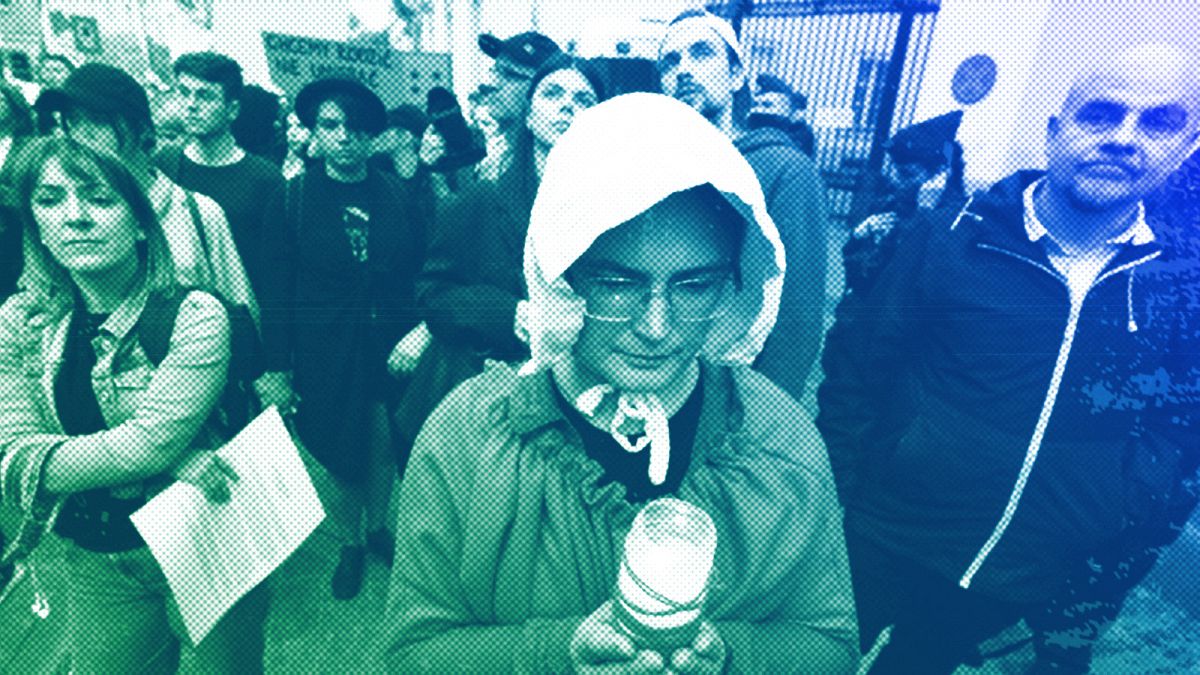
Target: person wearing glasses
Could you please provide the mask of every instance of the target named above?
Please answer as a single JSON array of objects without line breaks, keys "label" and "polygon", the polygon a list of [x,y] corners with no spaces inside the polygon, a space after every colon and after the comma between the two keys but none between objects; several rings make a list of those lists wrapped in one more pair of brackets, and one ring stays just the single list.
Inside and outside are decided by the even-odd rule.
[{"label": "person wearing glasses", "polygon": [[[518,309],[518,332],[530,344],[532,358],[520,367],[498,364],[452,391],[428,420],[418,439],[399,497],[397,548],[380,645],[391,672],[793,672],[845,672],[853,667],[856,626],[841,521],[827,456],[815,427],[795,401],[750,366],[774,324],[783,282],[784,253],[753,171],[726,137],[689,106],[659,94],[635,93],[611,99],[581,113],[550,153],[528,230],[524,268],[530,298]],[[688,501],[711,514],[719,537],[703,623],[693,643],[664,655],[633,641],[616,627],[611,600],[627,530],[645,501],[669,495]]]},{"label": "person wearing glasses", "polygon": [[505,140],[488,149],[490,155],[477,165],[476,176],[485,181],[495,181],[506,172],[513,161],[517,136],[521,131],[528,104],[527,94],[535,74],[549,58],[561,52],[559,46],[545,35],[535,32],[525,32],[503,40],[491,34],[481,34],[478,40],[481,51],[494,60],[480,89],[491,119],[497,127],[497,134]]}]

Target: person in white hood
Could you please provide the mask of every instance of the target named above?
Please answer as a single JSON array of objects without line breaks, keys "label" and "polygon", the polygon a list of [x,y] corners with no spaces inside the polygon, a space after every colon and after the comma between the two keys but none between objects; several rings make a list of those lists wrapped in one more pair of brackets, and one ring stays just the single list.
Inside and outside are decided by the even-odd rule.
[{"label": "person in white hood", "polygon": [[[518,308],[518,333],[530,343],[532,358],[519,369],[500,364],[455,389],[426,422],[414,450],[400,495],[397,550],[381,643],[391,671],[642,672],[844,672],[854,667],[856,627],[841,522],[826,451],[811,421],[786,393],[749,368],[774,325],[784,273],[784,252],[753,171],[728,139],[689,106],[658,94],[627,94],[582,112],[551,152],[532,213],[526,245],[525,274],[530,298]],[[643,502],[669,495],[702,507],[715,522],[719,541],[701,629],[692,646],[664,655],[641,648],[614,625],[612,596],[625,534]]]}]

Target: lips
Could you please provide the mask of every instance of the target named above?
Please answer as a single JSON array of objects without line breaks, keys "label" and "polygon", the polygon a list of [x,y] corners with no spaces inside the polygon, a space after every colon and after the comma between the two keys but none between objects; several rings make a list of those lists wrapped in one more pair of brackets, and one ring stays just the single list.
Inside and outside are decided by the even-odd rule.
[{"label": "lips", "polygon": [[1086,174],[1097,177],[1122,180],[1132,178],[1138,174],[1137,169],[1127,164],[1121,162],[1103,161],[1096,161],[1094,162],[1087,162],[1081,165],[1081,171]]},{"label": "lips", "polygon": [[633,368],[641,370],[653,370],[662,366],[674,356],[673,352],[660,355],[653,355],[637,354],[618,351],[618,354],[626,364]]}]

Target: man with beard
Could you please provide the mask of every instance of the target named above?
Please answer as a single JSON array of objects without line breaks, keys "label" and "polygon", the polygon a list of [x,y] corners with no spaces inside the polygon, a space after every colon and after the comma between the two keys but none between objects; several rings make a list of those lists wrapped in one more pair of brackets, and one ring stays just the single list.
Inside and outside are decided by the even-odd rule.
[{"label": "man with beard", "polygon": [[282,187],[283,179],[279,172],[270,162],[239,147],[231,130],[241,111],[243,87],[242,71],[238,63],[226,56],[210,52],[184,54],[175,63],[176,84],[186,141],[182,145],[169,146],[156,156],[156,165],[180,186],[212,198],[225,212],[235,242],[253,282],[257,282],[260,267],[258,245],[266,198]]},{"label": "man with beard", "polygon": [[1116,56],[1075,80],[1060,111],[1047,123],[1047,172],[1018,172],[956,210],[934,212],[905,238],[869,293],[849,296],[828,339],[818,425],[825,437],[846,516],[846,532],[864,651],[887,625],[893,630],[871,673],[948,673],[979,658],[979,643],[1023,619],[1034,632],[1035,672],[1087,672],[1093,644],[1117,615],[1128,592],[1147,575],[1162,548],[1176,539],[1196,502],[1200,366],[1197,361],[1195,237],[1147,218],[1143,203],[1200,143],[1200,84],[1195,56],[1169,45],[1145,45]]},{"label": "man with beard", "polygon": [[768,211],[781,234],[787,259],[787,271],[777,326],[757,361],[755,367],[799,401],[804,395],[807,380],[820,348],[824,326],[827,261],[827,226],[824,187],[811,160],[797,149],[788,133],[778,128],[747,129],[738,111],[748,109],[750,94],[741,47],[730,24],[700,9],[682,12],[669,25],[659,49],[657,63],[663,92],[692,106],[732,140],[753,167],[765,193]]}]

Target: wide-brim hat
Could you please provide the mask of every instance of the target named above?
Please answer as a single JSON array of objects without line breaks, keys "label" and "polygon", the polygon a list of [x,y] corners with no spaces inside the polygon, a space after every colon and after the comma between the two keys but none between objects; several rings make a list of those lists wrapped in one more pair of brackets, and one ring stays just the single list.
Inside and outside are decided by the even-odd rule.
[{"label": "wide-brim hat", "polygon": [[323,103],[337,96],[344,96],[357,100],[360,104],[361,118],[355,122],[360,129],[373,136],[380,134],[387,128],[387,110],[381,99],[368,87],[357,81],[345,78],[332,77],[314,81],[305,86],[296,96],[295,109],[296,115],[304,126],[310,129],[315,128],[318,108]]},{"label": "wide-brim hat", "polygon": [[131,76],[121,69],[106,64],[89,63],[73,71],[60,88],[45,89],[35,103],[35,109],[41,114],[52,112],[66,113],[74,109],[81,109],[124,119],[136,128],[148,128],[152,126],[152,116],[147,95],[144,88]]}]

